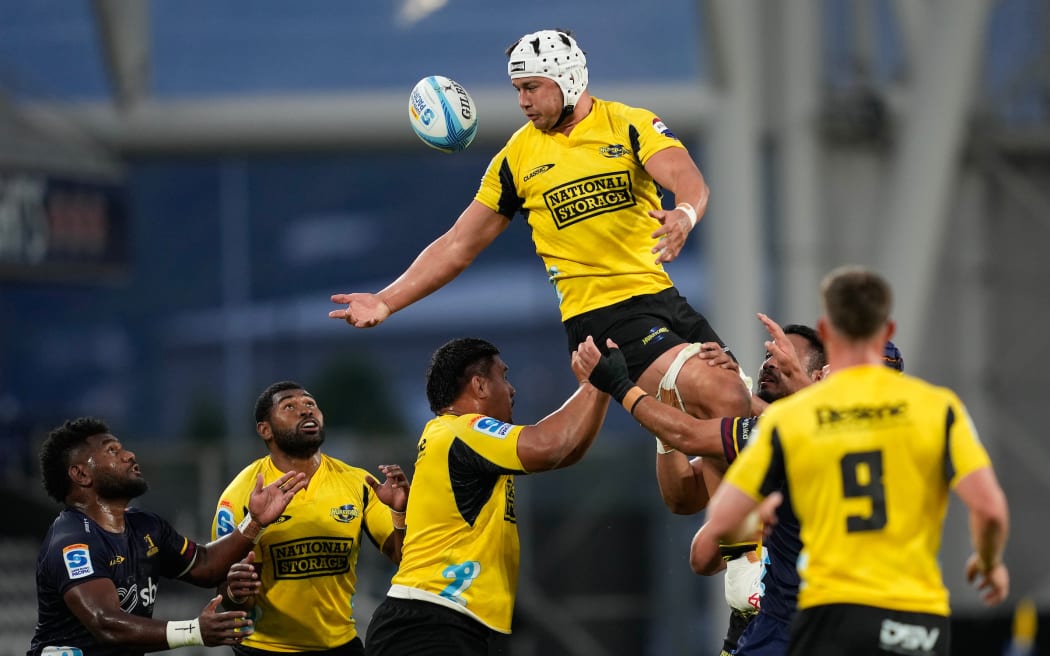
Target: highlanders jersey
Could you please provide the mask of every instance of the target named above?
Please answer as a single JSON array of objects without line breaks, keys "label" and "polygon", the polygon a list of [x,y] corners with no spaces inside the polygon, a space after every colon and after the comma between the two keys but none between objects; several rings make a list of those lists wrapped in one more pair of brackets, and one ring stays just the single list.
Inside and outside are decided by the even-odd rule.
[{"label": "highlanders jersey", "polygon": [[28,654],[36,656],[47,646],[76,647],[89,656],[128,656],[145,653],[142,649],[112,645],[101,645],[67,607],[62,596],[72,587],[94,579],[111,579],[116,588],[121,609],[128,614],[146,618],[152,618],[160,578],[178,578],[192,567],[196,554],[196,544],[181,535],[166,521],[155,514],[130,509],[125,512],[125,530],[120,534],[107,532],[80,511],[67,507],[55,520],[44,539],[37,562],[38,621]]},{"label": "highlanders jersey", "polygon": [[772,404],[763,414],[757,437],[728,471],[725,480],[755,498],[768,494],[784,483],[800,523],[803,549],[797,564],[802,582],[797,603],[800,609],[826,604],[858,604],[901,611],[948,615],[950,606],[937,561],[949,488],[967,475],[990,464],[965,409],[954,393],[877,365],[863,365],[836,372],[825,381]]},{"label": "highlanders jersey", "polygon": [[519,567],[519,543],[514,506],[514,474],[526,473],[516,453],[521,427],[475,413],[461,416],[442,415],[427,423],[420,440],[406,522],[408,527],[399,568],[388,596],[428,601],[461,611],[497,632],[510,633]]},{"label": "highlanders jersey", "polygon": [[647,211],[661,209],[660,190],[643,166],[653,154],[669,147],[683,148],[682,144],[652,112],[594,98],[591,111],[568,135],[542,131],[529,124],[518,130],[490,163],[474,200],[509,218],[520,210],[530,224],[537,254],[541,257],[559,298],[562,320],[639,295],[657,293],[673,285],[651,251],[656,242],[649,235],[661,225]]},{"label": "highlanders jersey", "polygon": [[[376,498],[365,480],[368,472],[322,454],[320,466],[310,479],[308,486],[294,496],[281,517],[266,528],[255,550],[255,567],[262,584],[253,612],[255,633],[243,640],[244,646],[275,652],[321,651],[347,643],[357,635],[351,607],[356,584],[356,567],[363,535],[378,546],[383,545],[394,529],[388,507]],[[268,456],[252,463],[238,474],[222,494],[213,523],[212,535],[216,537],[232,532],[243,518],[258,472],[263,474],[266,485],[283,475]]]},{"label": "highlanders jersey", "polygon": [[[776,511],[777,522],[769,534],[762,541],[761,608],[762,612],[789,623],[796,610],[799,580],[796,564],[802,546],[799,534],[798,520],[793,511],[790,497],[786,489],[780,489],[785,498]],[[721,428],[724,454],[728,463],[733,463],[756,434],[759,417],[723,418]]]}]

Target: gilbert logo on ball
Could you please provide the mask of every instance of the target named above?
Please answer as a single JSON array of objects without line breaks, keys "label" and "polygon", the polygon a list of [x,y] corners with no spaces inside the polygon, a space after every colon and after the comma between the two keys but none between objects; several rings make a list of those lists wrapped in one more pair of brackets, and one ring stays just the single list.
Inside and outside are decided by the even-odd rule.
[{"label": "gilbert logo on ball", "polygon": [[420,80],[413,89],[409,101],[409,116],[411,127],[423,142],[432,147],[447,153],[462,151],[470,145],[477,133],[477,111],[473,100],[463,86],[445,76],[435,75]]}]

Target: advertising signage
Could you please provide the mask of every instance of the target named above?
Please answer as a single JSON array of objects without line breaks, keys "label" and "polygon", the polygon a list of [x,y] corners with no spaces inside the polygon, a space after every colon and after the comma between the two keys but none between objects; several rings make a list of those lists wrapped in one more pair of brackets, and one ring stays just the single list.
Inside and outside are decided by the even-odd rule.
[{"label": "advertising signage", "polygon": [[38,174],[0,172],[0,280],[37,280],[53,282],[88,283],[102,282],[122,277],[129,265],[129,228],[123,187],[116,183],[89,181]]}]

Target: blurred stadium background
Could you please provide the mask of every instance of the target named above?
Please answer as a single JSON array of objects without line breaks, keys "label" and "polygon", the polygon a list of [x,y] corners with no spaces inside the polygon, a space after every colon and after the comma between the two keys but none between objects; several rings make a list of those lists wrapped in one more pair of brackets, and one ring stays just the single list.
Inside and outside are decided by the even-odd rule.
[{"label": "blurred stadium background", "polygon": [[[56,511],[38,482],[35,450],[46,431],[69,416],[100,414],[136,452],[153,489],[138,502],[173,519],[186,534],[205,539],[217,495],[233,472],[263,453],[250,413],[255,394],[274,379],[295,378],[313,389],[328,417],[330,453],[370,469],[384,461],[410,465],[426,409],[421,379],[429,352],[452,336],[477,335],[501,345],[518,392],[516,420],[534,422],[562,401],[573,386],[553,295],[520,220],[455,283],[373,331],[354,331],[326,317],[332,292],[378,290],[448,226],[473,194],[483,168],[521,118],[505,75],[503,49],[524,32],[550,27],[573,28],[589,58],[592,94],[652,108],[690,147],[713,189],[711,207],[671,274],[754,373],[763,351],[757,310],[786,323],[815,321],[818,279],[833,266],[854,262],[878,267],[896,286],[900,344],[907,370],[956,389],[969,405],[1009,495],[1015,525],[1008,554],[1014,597],[1002,609],[984,610],[960,577],[969,542],[964,518],[953,504],[941,562],[953,593],[955,654],[1004,654],[1016,603],[1030,599],[1041,613],[1040,652],[1050,654],[1050,579],[1043,564],[1050,447],[1038,423],[1048,391],[1050,303],[1050,4],[1045,0],[588,0],[507,4],[475,0],[305,1],[103,0],[0,0],[0,482],[7,508],[0,540],[0,655],[25,653],[35,620],[34,565],[38,543]],[[614,407],[598,444],[577,468],[519,481],[523,563],[513,654],[715,654],[726,624],[721,578],[699,579],[688,569],[687,548],[700,517],[673,517],[661,506],[654,478],[652,440]],[[450,157],[424,147],[408,129],[407,94],[417,80],[434,72],[452,77],[470,89],[480,111],[479,137],[467,152]],[[362,627],[386,588],[391,570],[365,549],[357,608]],[[172,584],[162,588],[157,617],[190,618],[206,603],[208,591]]]}]

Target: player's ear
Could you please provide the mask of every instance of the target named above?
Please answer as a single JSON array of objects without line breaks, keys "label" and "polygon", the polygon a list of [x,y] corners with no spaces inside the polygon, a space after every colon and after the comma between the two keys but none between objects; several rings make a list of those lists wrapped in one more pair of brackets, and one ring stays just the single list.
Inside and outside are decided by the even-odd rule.
[{"label": "player's ear", "polygon": [[92,480],[91,474],[87,467],[82,463],[75,463],[70,465],[67,471],[69,477],[74,484],[85,487],[91,484]]},{"label": "player's ear", "polygon": [[489,395],[489,382],[486,377],[479,375],[472,376],[471,383],[470,383],[472,391],[476,398],[483,399]]},{"label": "player's ear", "polygon": [[259,435],[265,442],[272,438],[273,434],[272,427],[268,421],[262,421],[257,423],[256,427],[258,436]]}]

